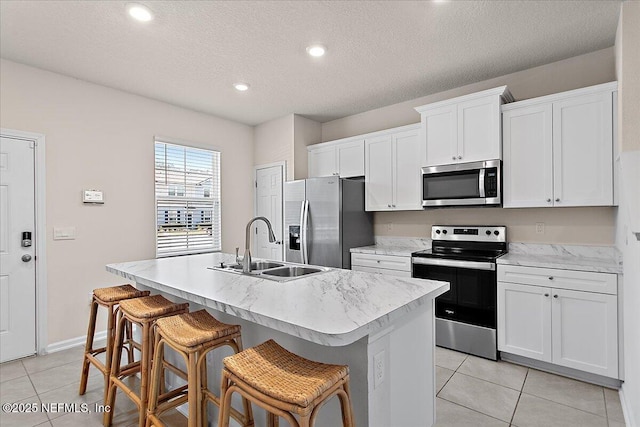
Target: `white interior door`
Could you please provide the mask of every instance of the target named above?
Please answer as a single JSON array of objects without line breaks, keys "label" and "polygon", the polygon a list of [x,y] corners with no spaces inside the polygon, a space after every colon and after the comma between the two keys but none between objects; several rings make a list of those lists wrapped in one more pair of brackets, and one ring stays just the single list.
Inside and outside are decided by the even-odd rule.
[{"label": "white interior door", "polygon": [[[2,137],[0,141],[0,363],[36,353],[36,327],[35,318],[36,302],[34,246],[22,247],[22,232],[35,233],[35,189],[34,172],[35,164],[33,142],[17,139]],[[36,237],[32,235],[33,243]]]},{"label": "white interior door", "polygon": [[256,216],[264,216],[270,221],[277,239],[276,243],[270,243],[268,237],[268,231],[264,222],[258,221],[254,223],[253,238],[254,242],[253,249],[253,257],[274,260],[283,260],[282,230],[283,190],[283,181],[284,169],[282,165],[260,168],[256,169],[256,185],[255,210]]}]

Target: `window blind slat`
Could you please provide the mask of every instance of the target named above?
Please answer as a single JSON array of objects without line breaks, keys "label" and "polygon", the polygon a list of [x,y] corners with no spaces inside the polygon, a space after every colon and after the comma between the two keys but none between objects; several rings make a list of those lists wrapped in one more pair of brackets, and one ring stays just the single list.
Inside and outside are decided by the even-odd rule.
[{"label": "window blind slat", "polygon": [[155,175],[157,256],[163,256],[220,250],[221,246],[220,202],[220,152],[188,147],[156,141],[155,146]]}]

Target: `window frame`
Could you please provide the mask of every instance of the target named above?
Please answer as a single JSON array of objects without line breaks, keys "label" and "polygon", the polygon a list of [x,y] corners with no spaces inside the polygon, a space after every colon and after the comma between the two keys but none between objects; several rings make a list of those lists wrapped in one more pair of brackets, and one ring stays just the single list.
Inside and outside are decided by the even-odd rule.
[{"label": "window frame", "polygon": [[[155,246],[156,258],[161,258],[208,253],[222,252],[222,227],[221,176],[222,152],[214,146],[204,147],[186,141],[163,137],[155,136],[153,145],[154,155],[154,202]],[[156,144],[163,144],[173,146],[187,150],[198,150],[217,154],[218,158],[217,172],[218,198],[215,197],[216,190],[214,187],[210,192],[210,197],[186,197],[188,191],[186,186],[174,186],[175,191],[173,195],[159,196],[156,179],[156,174],[158,170],[156,166]],[[212,247],[189,249],[188,246],[184,249],[169,251],[159,251],[159,200],[166,203],[174,202],[187,205],[190,203],[196,204],[200,202],[211,202],[211,227]],[[166,210],[164,215],[170,217],[176,214]],[[216,215],[216,207],[218,211],[218,222],[214,222]],[[200,211],[202,206],[196,206],[194,211]],[[215,169],[210,177],[215,180]],[[185,196],[178,196],[179,190],[181,190]],[[167,187],[167,194],[169,194],[169,185],[165,184]],[[188,216],[187,211],[183,215]],[[181,216],[180,212],[176,215]],[[216,248],[216,239],[218,245]],[[217,237],[215,235],[217,229]]]}]

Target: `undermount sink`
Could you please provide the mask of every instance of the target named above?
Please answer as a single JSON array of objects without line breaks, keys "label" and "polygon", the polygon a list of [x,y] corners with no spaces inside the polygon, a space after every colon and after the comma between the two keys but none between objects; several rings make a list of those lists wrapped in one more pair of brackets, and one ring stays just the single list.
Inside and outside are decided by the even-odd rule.
[{"label": "undermount sink", "polygon": [[[269,269],[279,267],[283,267],[285,264],[280,263],[264,261],[251,262],[251,271],[257,271]],[[235,264],[228,267],[237,270],[242,270],[243,266],[240,264]]]},{"label": "undermount sink", "polygon": [[286,282],[310,275],[322,273],[331,270],[325,267],[313,267],[302,265],[291,264],[284,262],[262,261],[256,261],[251,263],[251,273],[243,273],[241,264],[225,264],[223,263],[219,266],[207,267],[214,270],[229,272],[237,274],[246,274],[255,277],[260,277],[274,281],[281,282]]},{"label": "undermount sink", "polygon": [[270,269],[272,270],[265,271],[261,274],[265,275],[281,277],[297,277],[320,272],[324,270],[317,268],[297,266],[285,266],[285,267]]}]

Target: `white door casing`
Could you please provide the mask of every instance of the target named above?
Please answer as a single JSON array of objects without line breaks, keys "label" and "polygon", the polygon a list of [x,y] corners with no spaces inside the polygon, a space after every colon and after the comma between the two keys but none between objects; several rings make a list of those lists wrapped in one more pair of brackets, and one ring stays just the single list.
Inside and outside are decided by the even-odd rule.
[{"label": "white door casing", "polygon": [[256,167],[255,174],[255,212],[256,216],[264,216],[271,222],[277,241],[274,243],[270,243],[268,237],[268,231],[266,225],[261,221],[255,222],[252,230],[253,248],[253,257],[274,260],[283,260],[283,236],[282,232],[283,226],[283,190],[284,164],[268,165]]},{"label": "white door casing", "polygon": [[[36,353],[36,302],[35,223],[35,145],[33,141],[3,137],[0,144],[0,363]],[[22,247],[22,232],[32,232],[32,247]]]}]

